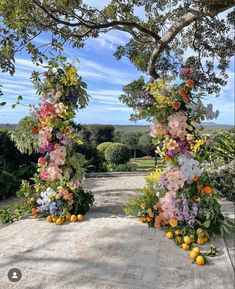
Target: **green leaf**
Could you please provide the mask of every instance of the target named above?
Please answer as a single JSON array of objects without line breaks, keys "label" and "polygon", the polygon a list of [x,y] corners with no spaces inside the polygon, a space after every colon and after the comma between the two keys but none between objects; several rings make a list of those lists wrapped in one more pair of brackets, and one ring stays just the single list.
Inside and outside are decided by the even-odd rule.
[{"label": "green leaf", "polygon": [[212,221],[208,220],[202,223],[202,225],[203,227],[208,228],[210,227],[211,222]]}]

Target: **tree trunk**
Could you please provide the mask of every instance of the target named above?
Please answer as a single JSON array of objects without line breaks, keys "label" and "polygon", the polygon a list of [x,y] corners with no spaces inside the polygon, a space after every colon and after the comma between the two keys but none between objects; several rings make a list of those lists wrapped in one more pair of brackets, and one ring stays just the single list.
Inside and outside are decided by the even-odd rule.
[{"label": "tree trunk", "polygon": [[136,164],[136,149],[134,149],[134,161]]}]

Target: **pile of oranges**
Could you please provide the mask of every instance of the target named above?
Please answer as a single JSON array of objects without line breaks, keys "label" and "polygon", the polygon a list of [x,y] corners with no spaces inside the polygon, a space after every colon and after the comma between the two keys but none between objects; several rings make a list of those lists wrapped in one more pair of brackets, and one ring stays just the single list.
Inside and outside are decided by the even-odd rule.
[{"label": "pile of oranges", "polygon": [[84,220],[84,216],[80,214],[76,215],[71,215],[70,213],[66,213],[65,217],[52,216],[48,216],[47,219],[48,222],[53,222],[57,225],[61,225],[65,223],[66,221],[73,222],[78,222],[76,221],[80,222]]},{"label": "pile of oranges", "polygon": [[208,242],[208,238],[205,233],[203,229],[199,228],[196,232],[196,238],[195,235],[187,235],[183,236],[180,229],[178,229],[173,232],[174,231],[168,231],[165,236],[169,239],[173,239],[179,247],[186,251],[191,249],[191,251],[189,255],[189,258],[201,266],[205,264],[206,261],[205,256],[202,255],[199,247],[193,247],[192,244],[195,243],[202,245]]}]

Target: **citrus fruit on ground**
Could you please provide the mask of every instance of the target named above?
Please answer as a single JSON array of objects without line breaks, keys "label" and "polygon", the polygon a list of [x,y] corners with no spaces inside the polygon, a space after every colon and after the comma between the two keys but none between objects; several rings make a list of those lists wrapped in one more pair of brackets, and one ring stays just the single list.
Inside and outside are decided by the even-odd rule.
[{"label": "citrus fruit on ground", "polygon": [[65,216],[67,220],[70,220],[71,216],[71,214],[70,213],[66,213]]},{"label": "citrus fruit on ground", "polygon": [[84,216],[80,214],[78,215],[77,216],[77,220],[79,221],[83,221],[84,220]]},{"label": "citrus fruit on ground", "polygon": [[191,240],[189,236],[185,236],[183,239],[184,243],[189,244],[191,243]]},{"label": "citrus fruit on ground", "polygon": [[53,220],[52,216],[48,216],[47,218],[47,222],[53,222]]},{"label": "citrus fruit on ground", "polygon": [[192,250],[189,255],[189,257],[193,260],[197,259],[196,258],[199,254],[195,251]]},{"label": "citrus fruit on ground", "polygon": [[205,258],[203,256],[199,255],[198,257],[197,255],[196,262],[197,264],[201,266],[205,264]]},{"label": "citrus fruit on ground", "polygon": [[197,244],[202,245],[206,242],[205,241],[203,237],[199,237],[197,241]]},{"label": "citrus fruit on ground", "polygon": [[58,225],[62,225],[64,222],[62,218],[58,218],[56,221],[57,226]]},{"label": "citrus fruit on ground", "polygon": [[172,232],[168,232],[167,231],[166,236],[168,239],[173,239],[174,236]]},{"label": "citrus fruit on ground", "polygon": [[56,222],[58,218],[57,216],[53,216],[52,218],[53,222]]},{"label": "citrus fruit on ground", "polygon": [[190,249],[190,245],[186,243],[184,243],[183,242],[182,247],[184,250],[189,250]]},{"label": "citrus fruit on ground", "polygon": [[191,250],[195,251],[199,256],[200,252],[200,248],[198,247],[195,247]]},{"label": "citrus fruit on ground", "polygon": [[183,238],[179,236],[178,235],[175,239],[177,244],[180,245],[183,243]]},{"label": "citrus fruit on ground", "polygon": [[70,220],[72,222],[76,222],[77,220],[77,216],[75,215],[71,215]]},{"label": "citrus fruit on ground", "polygon": [[176,236],[181,234],[181,232],[178,228],[175,232],[175,234]]}]

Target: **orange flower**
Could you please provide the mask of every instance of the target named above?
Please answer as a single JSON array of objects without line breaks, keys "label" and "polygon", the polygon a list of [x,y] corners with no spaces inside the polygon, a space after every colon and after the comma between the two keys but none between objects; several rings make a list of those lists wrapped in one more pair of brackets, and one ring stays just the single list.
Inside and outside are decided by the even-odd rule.
[{"label": "orange flower", "polygon": [[212,195],[213,189],[209,186],[205,186],[203,190],[205,194],[209,196]]},{"label": "orange flower", "polygon": [[31,211],[33,214],[37,214],[37,209],[36,208],[32,208]]},{"label": "orange flower", "polygon": [[198,176],[194,176],[193,181],[196,182],[198,181],[199,177]]},{"label": "orange flower", "polygon": [[166,129],[165,128],[162,132],[163,135],[168,135],[169,133],[170,132]]},{"label": "orange flower", "polygon": [[32,127],[31,131],[33,132],[31,133],[37,133],[38,132],[38,128],[36,127]]},{"label": "orange flower", "polygon": [[147,222],[146,221],[146,218],[141,218],[140,222],[143,223]]},{"label": "orange flower", "polygon": [[38,219],[38,214],[34,214],[34,219]]},{"label": "orange flower", "polygon": [[147,211],[149,217],[152,217],[150,218],[154,217],[154,213],[153,213],[152,209],[149,208]]},{"label": "orange flower", "polygon": [[180,107],[181,106],[179,102],[174,102],[172,105],[172,107],[176,110],[178,110]]},{"label": "orange flower", "polygon": [[182,98],[183,96],[183,101],[186,103],[188,103],[190,99],[188,95],[183,95]]},{"label": "orange flower", "polygon": [[187,95],[188,92],[187,91],[185,88],[182,88],[178,90],[178,93],[182,96]]},{"label": "orange flower", "polygon": [[191,88],[193,87],[194,83],[194,81],[192,80],[187,80],[186,83],[187,86]]},{"label": "orange flower", "polygon": [[192,199],[196,201],[200,201],[200,196],[197,194],[196,194],[192,196]]},{"label": "orange flower", "polygon": [[203,188],[203,186],[202,185],[198,185],[197,187],[198,191],[202,190]]},{"label": "orange flower", "polygon": [[169,161],[171,159],[167,154],[165,157],[165,161]]},{"label": "orange flower", "polygon": [[148,217],[146,217],[146,221],[149,222],[153,221],[152,220],[152,218]]},{"label": "orange flower", "polygon": [[175,218],[171,218],[169,222],[169,223],[172,227],[176,227],[178,223],[176,219]]}]

